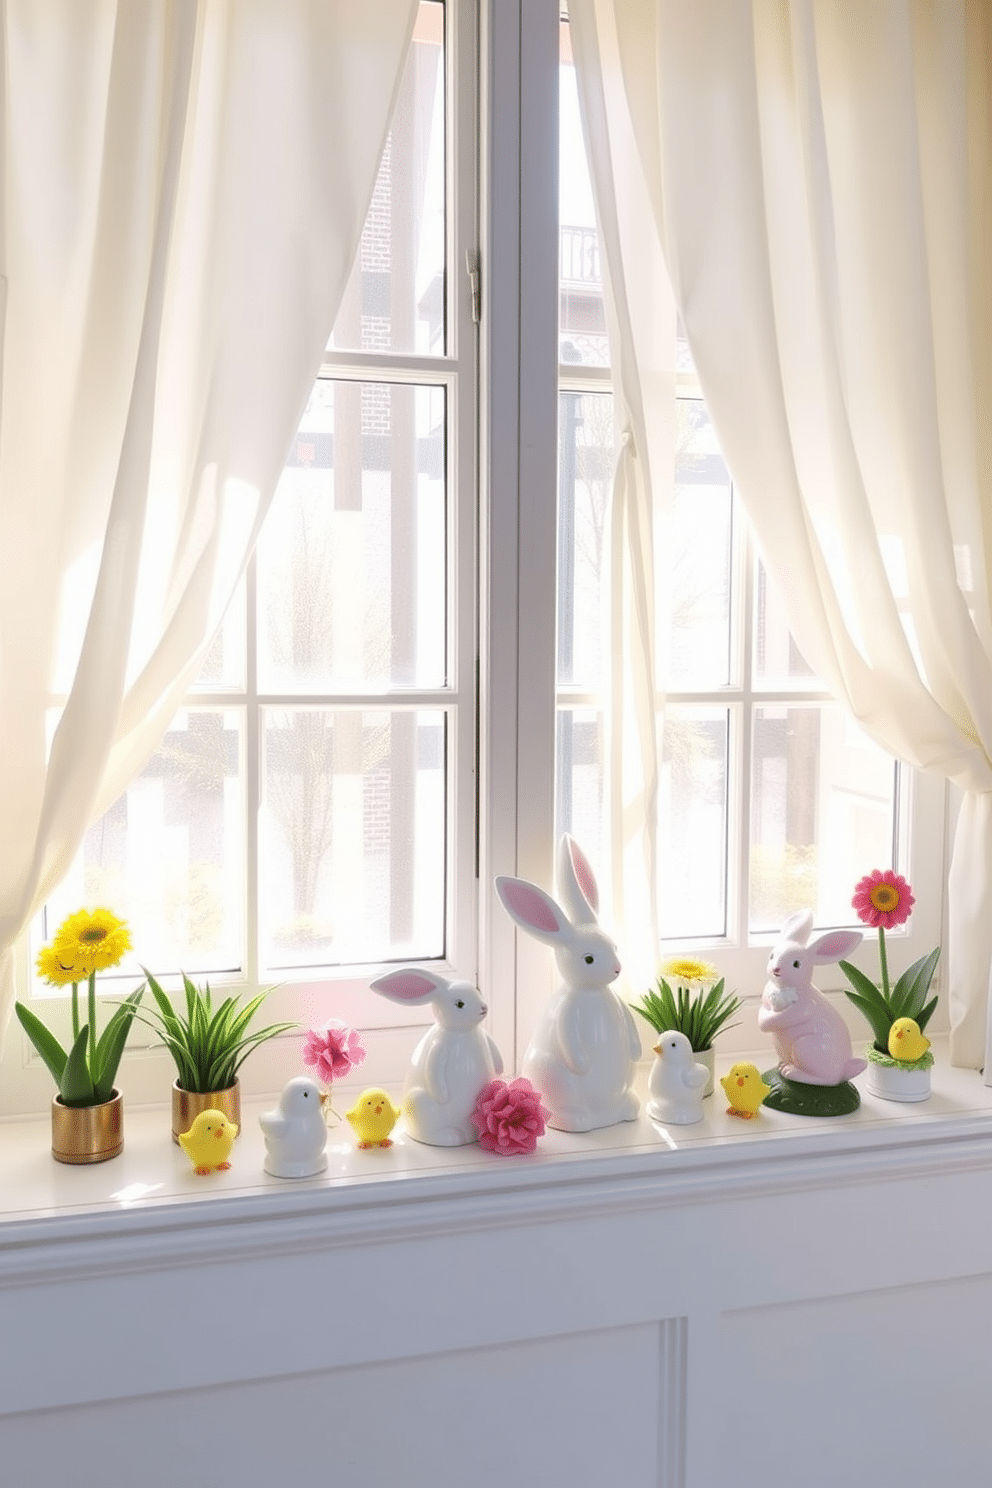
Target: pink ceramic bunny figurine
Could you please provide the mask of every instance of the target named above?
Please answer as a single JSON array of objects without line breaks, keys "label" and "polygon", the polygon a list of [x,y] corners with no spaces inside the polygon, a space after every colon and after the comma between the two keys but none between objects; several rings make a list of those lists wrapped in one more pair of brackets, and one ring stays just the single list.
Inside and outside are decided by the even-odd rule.
[{"label": "pink ceramic bunny figurine", "polygon": [[811,911],[797,911],[787,919],[767,964],[769,976],[758,1012],[758,1028],[772,1035],[779,1057],[779,1070],[785,1078],[807,1084],[831,1086],[847,1082],[866,1068],[866,1060],[854,1058],[849,1032],[841,1015],[811,983],[814,965],[828,963],[850,956],[860,943],[863,935],[857,931],[834,931],[825,933],[808,945],[813,919]]}]

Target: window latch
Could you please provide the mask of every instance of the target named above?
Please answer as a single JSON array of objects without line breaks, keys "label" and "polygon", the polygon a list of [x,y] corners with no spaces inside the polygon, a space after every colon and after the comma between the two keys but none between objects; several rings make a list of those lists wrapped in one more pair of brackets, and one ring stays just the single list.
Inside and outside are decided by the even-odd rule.
[{"label": "window latch", "polygon": [[481,279],[480,256],[478,250],[466,250],[465,259],[471,294],[471,303],[472,319],[477,324],[481,322]]}]

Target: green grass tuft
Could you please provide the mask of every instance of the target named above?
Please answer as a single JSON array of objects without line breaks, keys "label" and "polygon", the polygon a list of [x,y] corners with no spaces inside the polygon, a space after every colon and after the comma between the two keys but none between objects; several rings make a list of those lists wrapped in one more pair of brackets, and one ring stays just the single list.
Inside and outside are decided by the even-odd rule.
[{"label": "green grass tuft", "polygon": [[639,1003],[630,1004],[631,1008],[647,1021],[658,1034],[671,1030],[681,1032],[688,1038],[694,1052],[701,1052],[710,1048],[717,1033],[726,1026],[734,1026],[727,1022],[742,1005],[742,999],[726,991],[723,977],[706,992],[691,993],[688,987],[679,986],[675,993],[664,977],[659,977],[655,990],[646,994]]}]

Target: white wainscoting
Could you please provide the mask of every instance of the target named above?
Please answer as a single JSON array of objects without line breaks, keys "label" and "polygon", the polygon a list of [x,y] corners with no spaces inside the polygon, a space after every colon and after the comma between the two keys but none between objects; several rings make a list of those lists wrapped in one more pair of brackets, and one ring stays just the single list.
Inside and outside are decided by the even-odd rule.
[{"label": "white wainscoting", "polygon": [[386,1481],[409,1488],[488,1488],[519,1480],[553,1488],[713,1488],[726,1481],[749,1488],[781,1472],[808,1488],[846,1483],[920,1485],[986,1481],[987,1355],[992,1315],[992,1095],[978,1076],[937,1065],[934,1098],[923,1108],[886,1107],[866,1096],[856,1116],[814,1124],[767,1112],[754,1124],[727,1117],[718,1089],[700,1126],[666,1133],[645,1120],[584,1138],[549,1133],[532,1159],[499,1159],[470,1148],[443,1154],[400,1139],[390,1153],[358,1153],[336,1133],[327,1177],[294,1185],[261,1174],[262,1142],[250,1107],[230,1172],[199,1180],[171,1141],[165,1111],[128,1112],[124,1156],[96,1169],[63,1169],[51,1161],[42,1124],[16,1121],[0,1128],[0,1481],[8,1488],[214,1488],[218,1481],[257,1488],[310,1480],[357,1488]]}]

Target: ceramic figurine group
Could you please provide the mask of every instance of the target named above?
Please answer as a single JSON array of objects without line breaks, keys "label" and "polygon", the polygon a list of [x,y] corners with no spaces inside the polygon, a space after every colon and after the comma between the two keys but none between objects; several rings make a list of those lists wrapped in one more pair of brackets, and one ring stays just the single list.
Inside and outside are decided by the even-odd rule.
[{"label": "ceramic figurine group", "polygon": [[[430,1146],[454,1147],[480,1141],[494,1152],[531,1151],[544,1123],[564,1132],[582,1133],[636,1119],[640,1105],[633,1087],[641,1046],[634,1016],[612,986],[621,969],[615,945],[598,923],[599,896],[594,872],[576,843],[566,835],[559,844],[558,875],[560,902],[526,879],[500,876],[494,884],[501,903],[518,927],[554,951],[560,980],[524,1056],[522,1078],[507,1086],[499,1079],[505,1062],[483,1023],[489,1010],[474,985],[413,966],[390,971],[369,984],[374,992],[403,1007],[430,1006],[435,1020],[413,1051],[399,1110],[381,1088],[366,1089],[347,1114],[360,1148],[387,1148],[401,1111],[409,1137]],[[757,1026],[773,1038],[780,1064],[763,1078],[755,1065],[737,1062],[721,1080],[730,1114],[751,1120],[764,1102],[777,1109],[832,1114],[856,1108],[859,1097],[850,1082],[867,1064],[854,1056],[846,1023],[812,983],[814,967],[849,957],[863,937],[856,931],[831,931],[811,941],[812,913],[802,910],[787,919],[769,958]],[[281,1178],[307,1178],[327,1169],[325,1094],[311,1078],[298,1077],[285,1086],[277,1109],[259,1118],[266,1145],[265,1172]],[[662,1124],[685,1125],[700,1121],[709,1074],[684,1033],[671,1029],[660,1034],[649,1079],[648,1117]],[[217,1111],[207,1111],[180,1140],[199,1174],[225,1168],[237,1129]],[[809,1104],[818,1087],[823,1104]]]},{"label": "ceramic figurine group", "polygon": [[[598,891],[592,868],[575,842],[566,835],[559,848],[559,884],[563,905],[527,879],[497,877],[495,890],[508,913],[521,928],[554,950],[561,980],[525,1055],[522,1076],[540,1096],[548,1125],[563,1131],[582,1132],[636,1118],[640,1104],[632,1089],[641,1044],[633,1016],[611,985],[621,970],[615,945],[597,923]],[[414,1049],[401,1105],[408,1134],[421,1143],[438,1146],[465,1145],[479,1140],[477,1109],[480,1095],[504,1070],[502,1055],[483,1025],[488,1009],[474,985],[408,966],[373,980],[371,990],[404,1007],[430,1004],[436,1021]],[[532,1120],[534,1103],[516,1101],[520,1122]]]}]

